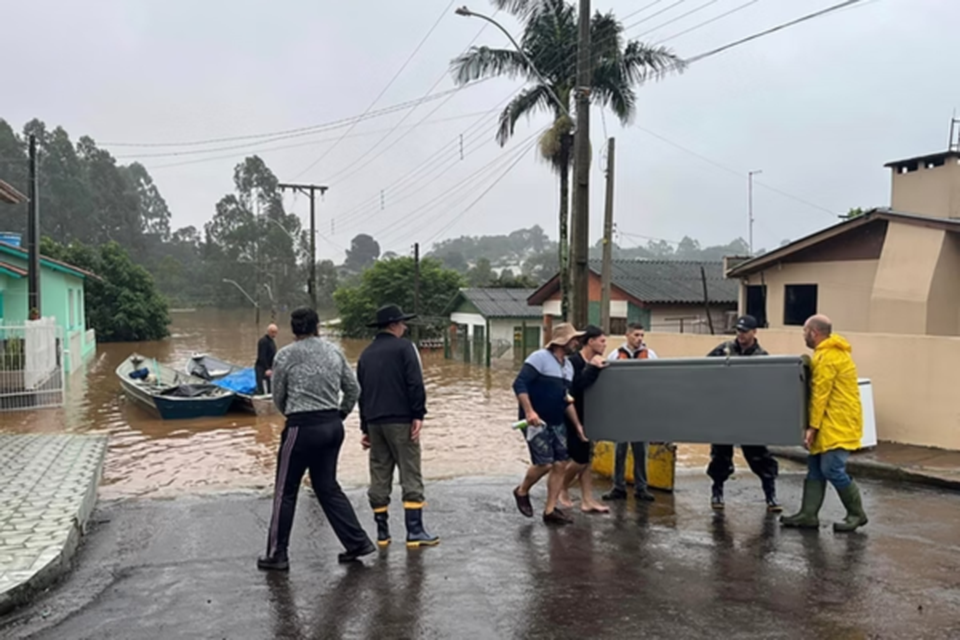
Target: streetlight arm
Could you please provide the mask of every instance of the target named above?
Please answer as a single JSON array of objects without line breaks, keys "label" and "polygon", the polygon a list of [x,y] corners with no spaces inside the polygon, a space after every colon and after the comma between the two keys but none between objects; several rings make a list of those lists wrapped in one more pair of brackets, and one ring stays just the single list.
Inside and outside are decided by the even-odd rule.
[{"label": "streetlight arm", "polygon": [[255,307],[259,307],[259,305],[238,283],[234,280],[225,278],[221,281],[234,285]]},{"label": "streetlight arm", "polygon": [[515,39],[509,31],[491,17],[471,11],[468,7],[462,6],[454,11],[458,15],[468,17],[476,17],[482,19],[498,28],[504,34],[505,34],[514,47],[524,59],[543,85],[553,100],[567,117],[572,117],[566,104],[561,101],[554,91],[550,83],[540,71]]}]

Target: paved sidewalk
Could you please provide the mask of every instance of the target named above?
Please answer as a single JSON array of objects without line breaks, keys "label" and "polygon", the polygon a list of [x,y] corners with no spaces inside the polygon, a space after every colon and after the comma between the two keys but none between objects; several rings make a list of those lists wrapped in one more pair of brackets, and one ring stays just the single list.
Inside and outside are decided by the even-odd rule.
[{"label": "paved sidewalk", "polygon": [[[876,478],[906,481],[960,491],[960,452],[886,442],[882,442],[870,450],[855,453],[849,458],[848,469],[855,473]],[[807,457],[807,452],[801,447],[770,447],[771,452],[776,456],[803,462]]]},{"label": "paved sidewalk", "polygon": [[0,614],[26,601],[31,594],[47,586],[69,568],[70,562],[95,503],[106,447],[106,436],[54,435],[22,435],[0,434]]}]

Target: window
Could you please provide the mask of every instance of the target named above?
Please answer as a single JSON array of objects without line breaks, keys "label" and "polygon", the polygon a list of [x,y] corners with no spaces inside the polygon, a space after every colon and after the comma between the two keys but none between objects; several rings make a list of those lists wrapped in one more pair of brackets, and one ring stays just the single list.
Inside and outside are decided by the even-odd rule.
[{"label": "window", "polygon": [[76,323],[75,320],[75,309],[74,292],[73,288],[68,290],[68,295],[69,321],[68,328],[74,327]]},{"label": "window", "polygon": [[621,336],[626,334],[628,322],[627,318],[610,318],[610,335],[617,336]]},{"label": "window", "polygon": [[767,327],[766,303],[767,289],[766,285],[748,285],[746,288],[746,314],[752,316],[757,320],[760,327]]},{"label": "window", "polygon": [[784,299],[784,324],[790,326],[802,326],[808,318],[816,314],[817,310],[818,289],[817,285],[805,284],[803,285],[786,285]]}]

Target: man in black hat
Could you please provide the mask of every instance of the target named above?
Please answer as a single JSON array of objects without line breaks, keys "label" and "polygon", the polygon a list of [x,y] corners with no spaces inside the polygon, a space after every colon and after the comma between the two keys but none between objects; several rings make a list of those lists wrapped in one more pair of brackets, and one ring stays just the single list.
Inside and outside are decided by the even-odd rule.
[{"label": "man in black hat", "polygon": [[[778,464],[765,445],[741,445],[742,452],[750,468],[761,480],[767,506],[768,512],[781,512],[782,508],[776,498],[776,478],[778,474]],[[736,339],[721,344],[708,354],[708,357],[742,357],[769,355],[760,345],[757,339],[758,321],[752,316],[746,315],[739,318],[735,326],[736,332]],[[714,510],[722,510],[724,506],[723,484],[734,472],[733,455],[733,445],[711,445],[711,460],[707,469],[707,474],[713,481],[711,504]]]},{"label": "man in black hat", "polygon": [[369,452],[370,487],[367,495],[377,523],[377,545],[384,547],[390,544],[388,513],[394,470],[398,466],[406,519],[407,546],[411,548],[437,545],[440,539],[426,532],[422,520],[424,493],[421,469],[421,450],[419,438],[426,410],[426,397],[419,353],[415,345],[403,337],[407,329],[406,322],[416,316],[403,313],[399,306],[390,304],[382,307],[377,311],[376,321],[367,326],[379,329],[378,335],[359,357],[357,375],[361,390],[359,402],[363,445]]}]

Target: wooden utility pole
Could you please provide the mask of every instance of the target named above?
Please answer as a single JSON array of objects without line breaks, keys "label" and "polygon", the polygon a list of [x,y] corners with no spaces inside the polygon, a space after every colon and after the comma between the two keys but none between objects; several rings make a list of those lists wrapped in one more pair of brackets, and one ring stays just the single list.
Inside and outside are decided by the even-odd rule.
[{"label": "wooden utility pole", "polygon": [[611,137],[608,142],[606,177],[606,194],[603,237],[601,307],[601,327],[605,333],[609,334],[610,330],[612,275],[612,242],[613,220],[614,182],[614,170],[615,140]]},{"label": "wooden utility pole", "polygon": [[34,319],[34,311],[37,315],[36,319],[42,316],[41,307],[40,236],[37,144],[35,135],[29,135],[29,178],[28,193],[29,201],[27,233],[28,265],[28,318]]},{"label": "wooden utility pole", "polygon": [[[414,308],[413,313],[418,316],[420,312],[420,252],[419,243],[414,243],[414,265],[415,269],[414,282]],[[413,336],[415,344],[419,344],[419,326],[420,318],[418,317],[416,322],[413,326]]]},{"label": "wooden utility pole", "polygon": [[704,300],[705,311],[707,316],[707,320],[711,335],[715,334],[713,322],[711,314],[707,283],[704,265],[700,265],[700,269]]},{"label": "wooden utility pole", "polygon": [[310,258],[308,288],[312,306],[316,311],[317,305],[316,268],[316,228],[315,205],[315,194],[318,190],[322,197],[328,189],[328,187],[319,185],[309,184],[300,184],[282,183],[278,185],[282,191],[288,189],[305,194],[310,198]]},{"label": "wooden utility pole", "polygon": [[591,66],[591,0],[579,0],[579,27],[576,88],[577,118],[574,145],[574,175],[573,210],[571,236],[571,322],[579,329],[589,322],[589,267],[588,262],[589,240],[589,197],[590,129],[589,114],[592,71]]}]

